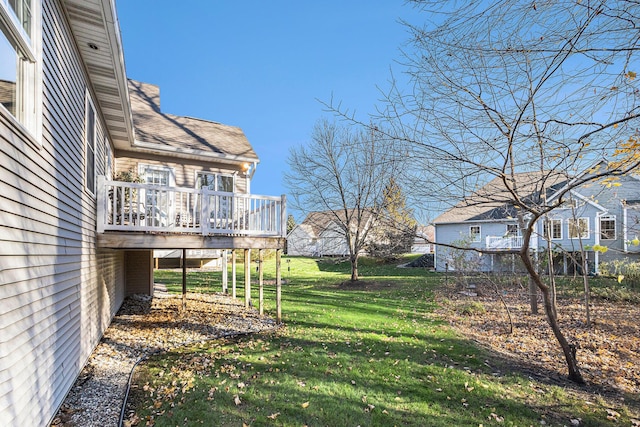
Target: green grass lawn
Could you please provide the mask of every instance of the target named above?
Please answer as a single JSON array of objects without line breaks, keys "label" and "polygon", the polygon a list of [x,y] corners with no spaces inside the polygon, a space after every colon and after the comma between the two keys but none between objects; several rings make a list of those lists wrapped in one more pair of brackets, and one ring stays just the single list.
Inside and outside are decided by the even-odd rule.
[{"label": "green grass lawn", "polygon": [[[148,422],[161,426],[191,425],[221,426],[509,426],[572,425],[572,419],[581,426],[630,425],[628,415],[622,411],[617,423],[608,419],[607,409],[595,396],[588,402],[559,387],[542,384],[520,375],[508,372],[493,356],[455,334],[446,321],[435,316],[432,290],[443,280],[443,276],[420,269],[402,269],[363,259],[360,267],[362,279],[368,284],[361,288],[338,286],[349,278],[349,263],[325,262],[293,257],[289,263],[283,258],[283,327],[278,332],[207,343],[155,356],[138,368],[132,399],[136,404],[141,426]],[[220,291],[220,273],[189,272],[189,290]],[[181,292],[181,272],[156,271],[156,281],[167,284],[171,291]],[[265,312],[275,316],[275,286],[265,287]],[[274,279],[275,262],[268,260],[265,264],[265,279]],[[243,299],[242,268],[238,268],[238,297]],[[257,304],[257,285],[253,285],[252,298]]]}]

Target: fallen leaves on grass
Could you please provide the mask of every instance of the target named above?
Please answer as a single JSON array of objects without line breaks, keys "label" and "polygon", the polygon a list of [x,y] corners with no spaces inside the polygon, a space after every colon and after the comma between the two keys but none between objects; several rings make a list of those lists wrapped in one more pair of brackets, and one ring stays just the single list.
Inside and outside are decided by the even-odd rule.
[{"label": "fallen leaves on grass", "polygon": [[[502,298],[509,308],[514,322],[514,332],[507,334],[509,325],[506,311],[493,286],[479,283],[477,289],[478,297],[469,297],[457,293],[455,283],[444,289],[438,294],[442,302],[440,314],[449,320],[452,326],[470,338],[487,346],[493,351],[521,361],[539,372],[559,379],[566,378],[566,363],[546,319],[542,306],[540,314],[534,315],[530,314],[528,291],[515,284],[502,290]],[[637,320],[640,316],[640,306],[628,303],[593,300],[591,310],[593,324],[590,329],[584,325],[584,304],[577,298],[559,298],[557,303],[560,326],[570,343],[577,344],[577,358],[582,373],[587,382],[603,386],[608,389],[640,394],[640,325]],[[463,315],[459,309],[472,302],[482,305],[484,310],[474,315]]]}]

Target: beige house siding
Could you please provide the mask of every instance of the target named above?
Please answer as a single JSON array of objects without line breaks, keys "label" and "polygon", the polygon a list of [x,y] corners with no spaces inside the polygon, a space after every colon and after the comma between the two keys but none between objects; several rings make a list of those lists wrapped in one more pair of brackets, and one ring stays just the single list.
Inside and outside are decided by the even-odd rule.
[{"label": "beige house siding", "polygon": [[[84,156],[85,98],[87,91],[87,80],[65,14],[56,0],[43,0],[43,135],[41,148],[32,142],[4,116],[0,114],[0,307],[0,425],[47,426],[124,298],[124,253],[96,249],[95,217],[96,205],[94,196],[84,188]],[[97,122],[96,172],[104,174],[106,147],[99,103],[95,102]]]},{"label": "beige house siding", "polygon": [[178,162],[182,160],[175,157],[165,157],[157,155],[117,151],[116,172],[133,171],[137,173],[139,170],[139,165],[150,165],[168,167],[172,169],[175,177],[175,185],[179,187],[195,188],[195,181],[197,172],[209,172],[223,174],[235,175],[235,192],[240,193],[247,193],[247,179],[244,174],[239,168],[232,165],[221,163],[217,164],[210,161],[200,161],[192,159],[184,159],[184,162]]}]

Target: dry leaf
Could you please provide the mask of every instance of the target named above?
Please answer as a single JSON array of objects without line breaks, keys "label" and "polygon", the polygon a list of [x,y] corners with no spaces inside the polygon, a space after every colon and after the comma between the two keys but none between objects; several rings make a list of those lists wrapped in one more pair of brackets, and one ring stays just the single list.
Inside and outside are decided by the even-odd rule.
[{"label": "dry leaf", "polygon": [[240,406],[241,402],[240,398],[236,395],[235,397],[234,395],[234,402],[237,407],[239,404]]},{"label": "dry leaf", "polygon": [[305,402],[301,404],[302,408],[307,408],[309,405],[310,404],[308,400],[307,402]]},{"label": "dry leaf", "polygon": [[274,420],[281,414],[278,412],[276,413],[274,413],[266,417],[273,420]]}]

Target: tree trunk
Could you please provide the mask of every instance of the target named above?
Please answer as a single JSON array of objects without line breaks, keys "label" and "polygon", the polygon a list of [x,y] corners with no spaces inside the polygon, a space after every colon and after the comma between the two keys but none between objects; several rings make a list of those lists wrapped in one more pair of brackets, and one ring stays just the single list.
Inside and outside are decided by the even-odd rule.
[{"label": "tree trunk", "polygon": [[579,384],[586,384],[581,374],[577,363],[575,346],[569,344],[567,340],[560,330],[557,319],[556,311],[553,305],[553,300],[549,287],[544,287],[547,289],[541,289],[543,297],[545,311],[547,315],[547,319],[550,326],[563,351],[569,372],[569,379]]},{"label": "tree trunk", "polygon": [[531,314],[538,314],[537,287],[537,286],[530,276],[528,279],[529,288],[530,302],[530,306]]},{"label": "tree trunk", "polygon": [[352,255],[350,256],[351,268],[351,281],[354,282],[359,280],[358,275],[358,259],[357,255]]},{"label": "tree trunk", "polygon": [[520,253],[521,258],[528,272],[531,279],[541,291],[543,297],[543,301],[548,322],[556,338],[562,349],[567,364],[569,375],[569,379],[579,384],[586,384],[579,370],[576,358],[575,350],[575,346],[570,345],[562,333],[559,326],[553,298],[551,294],[551,288],[543,283],[533,264],[528,252],[528,247],[524,251]]}]

